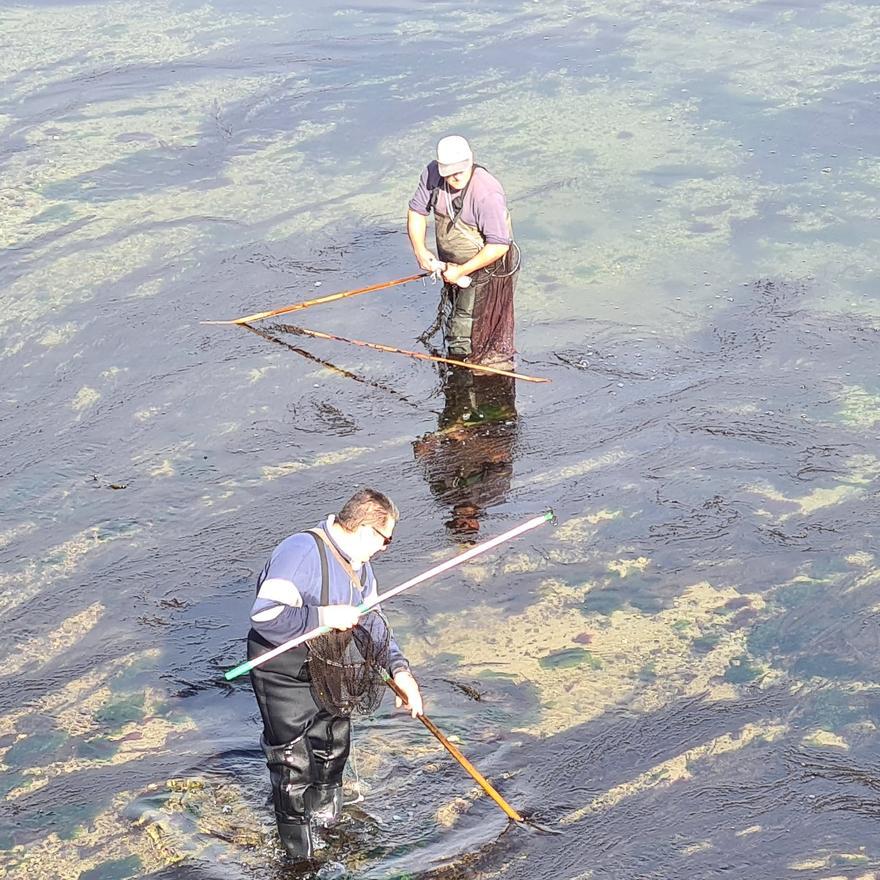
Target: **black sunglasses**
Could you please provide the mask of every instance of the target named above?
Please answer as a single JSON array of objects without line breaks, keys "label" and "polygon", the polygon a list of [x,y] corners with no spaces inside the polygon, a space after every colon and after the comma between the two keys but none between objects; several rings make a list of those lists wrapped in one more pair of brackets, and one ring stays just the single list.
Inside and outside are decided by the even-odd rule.
[{"label": "black sunglasses", "polygon": [[383,546],[386,547],[390,545],[392,541],[392,536],[386,535],[371,525],[372,530],[382,538],[383,542]]}]

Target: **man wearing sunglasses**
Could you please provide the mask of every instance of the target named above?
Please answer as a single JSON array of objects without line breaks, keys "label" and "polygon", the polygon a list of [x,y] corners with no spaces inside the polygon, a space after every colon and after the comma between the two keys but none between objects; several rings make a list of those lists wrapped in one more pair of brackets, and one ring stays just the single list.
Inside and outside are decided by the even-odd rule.
[{"label": "man wearing sunglasses", "polygon": [[[287,641],[322,626],[345,631],[359,623],[358,605],[377,596],[377,582],[369,560],[391,543],[399,511],[388,497],[374,489],[361,489],[340,510],[313,529],[289,536],[276,547],[257,581],[257,594],[250,614],[251,628],[248,637],[248,656],[252,659]],[[262,745],[270,772],[278,831],[285,850],[294,861],[311,861],[314,851],[312,824],[331,824],[340,816],[342,805],[342,777],[350,747],[350,718],[333,715],[316,704],[311,692],[307,644],[282,653],[251,671],[251,678],[264,726]],[[387,641],[387,671],[407,697],[408,707],[414,718],[423,711],[420,691],[392,634],[384,630],[376,635]],[[377,626],[385,627],[381,616]]]},{"label": "man wearing sunglasses", "polygon": [[[470,145],[464,137],[453,135],[441,138],[437,146],[437,158],[424,168],[415,192],[408,205],[407,231],[415,257],[422,270],[442,275],[444,285],[437,321],[422,337],[425,342],[443,323],[447,352],[450,357],[483,365],[512,369],[514,354],[514,292],[520,261],[518,248],[514,240],[505,194],[500,182],[485,168],[475,163]],[[437,257],[426,246],[427,219],[433,211]]]}]

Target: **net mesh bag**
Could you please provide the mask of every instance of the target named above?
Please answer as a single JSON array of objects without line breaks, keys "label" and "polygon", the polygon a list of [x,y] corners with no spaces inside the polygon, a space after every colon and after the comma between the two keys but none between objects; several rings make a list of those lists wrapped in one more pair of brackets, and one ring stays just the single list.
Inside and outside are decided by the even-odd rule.
[{"label": "net mesh bag", "polygon": [[309,642],[309,665],[312,695],[318,705],[334,715],[368,714],[377,708],[384,694],[385,686],[382,671],[388,667],[390,632],[383,616],[375,610],[365,615],[355,627],[346,631],[334,630],[317,637]]}]

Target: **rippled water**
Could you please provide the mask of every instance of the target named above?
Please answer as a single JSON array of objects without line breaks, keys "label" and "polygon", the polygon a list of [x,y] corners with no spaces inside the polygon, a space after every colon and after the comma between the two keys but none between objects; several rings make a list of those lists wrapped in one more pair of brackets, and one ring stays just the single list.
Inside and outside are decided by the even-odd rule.
[{"label": "rippled water", "polygon": [[[278,539],[334,510],[358,484],[390,490],[405,518],[377,569],[388,587],[551,506],[560,522],[396,600],[386,608],[424,687],[429,712],[517,808],[565,831],[557,838],[512,828],[419,726],[385,707],[355,728],[363,798],[327,845],[356,877],[661,878],[872,877],[879,871],[880,711],[878,253],[880,10],[871,2],[690,2],[367,3],[349,8],[257,3],[35,4],[3,8],[0,109],[1,355],[0,604],[7,634],[0,670],[0,863],[10,878],[279,878],[289,876],[274,843],[256,706],[246,683],[225,684],[221,673],[241,659],[254,577]],[[437,288],[418,282],[244,329],[200,324],[415,272],[403,226],[406,201],[437,137],[462,131],[506,187],[525,260],[517,300],[520,371],[552,379],[550,386],[442,377],[427,363],[295,334],[290,324],[410,349],[435,312]]]}]

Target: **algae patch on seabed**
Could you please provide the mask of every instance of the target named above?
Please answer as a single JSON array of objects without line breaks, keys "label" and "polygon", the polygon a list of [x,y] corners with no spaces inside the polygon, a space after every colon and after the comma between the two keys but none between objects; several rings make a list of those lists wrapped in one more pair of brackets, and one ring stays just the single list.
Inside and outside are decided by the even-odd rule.
[{"label": "algae patch on seabed", "polygon": [[304,471],[319,468],[330,467],[356,460],[368,453],[374,453],[380,449],[400,447],[408,445],[412,439],[408,437],[394,437],[369,447],[355,446],[323,454],[306,462],[298,461],[286,462],[270,466],[264,466],[261,471],[262,480],[273,480]]},{"label": "algae patch on seabed", "polygon": [[[188,855],[205,852],[212,858],[221,858],[230,843],[235,849],[235,861],[248,862],[244,851],[261,843],[260,825],[237,787],[213,779],[198,783],[173,780],[151,784],[145,791],[94,792],[91,809],[60,809],[41,828],[26,822],[32,841],[15,845],[13,837],[3,836],[5,876],[24,879],[36,876],[69,878],[117,876],[119,870],[155,871]],[[107,663],[20,708],[0,717],[0,735],[8,744],[0,753],[5,776],[12,778],[12,786],[5,786],[5,801],[18,801],[51,784],[82,785],[81,774],[112,767],[124,768],[132,762],[154,762],[167,756],[173,738],[196,729],[193,720],[176,712],[163,691],[151,687],[131,690],[127,679],[138,670],[155,663],[159,652],[148,651]]]},{"label": "algae patch on seabed", "polygon": [[[747,17],[704,15],[696,18],[685,4],[670,4],[662,10],[652,8],[650,16],[635,18],[624,49],[634,60],[636,69],[672,86],[693,75],[723,75],[727,89],[747,100],[760,100],[762,104],[757,111],[769,116],[803,107],[847,85],[859,85],[880,60],[880,48],[875,37],[880,27],[880,13],[875,7],[859,3],[838,2],[833,4],[836,20],[817,16],[808,28],[795,9],[781,6],[766,11],[759,28]],[[756,4],[738,3],[740,9]],[[704,47],[711,47],[711,51],[699,51]]]},{"label": "algae patch on seabed", "polygon": [[[0,70],[12,77],[25,107],[30,94],[80,78],[112,77],[129,68],[160,71],[163,64],[185,63],[195,80],[183,82],[157,74],[156,81],[118,100],[97,84],[91,97],[56,118],[21,125],[28,149],[13,151],[4,170],[15,197],[3,199],[5,244],[21,246],[50,238],[39,250],[38,259],[20,262],[26,272],[9,286],[13,296],[0,321],[21,337],[29,333],[44,344],[57,344],[70,337],[70,321],[46,331],[46,319],[51,311],[96,297],[104,285],[120,282],[151,264],[166,266],[176,257],[176,268],[163,270],[163,278],[174,278],[197,242],[214,233],[216,223],[235,224],[243,206],[264,212],[265,186],[258,197],[244,200],[234,187],[205,188],[201,179],[186,180],[183,152],[214,141],[224,143],[233,133],[225,128],[218,108],[246,100],[256,101],[278,85],[275,76],[214,72],[208,62],[200,73],[196,61],[272,22],[249,15],[221,15],[207,7],[187,12],[158,1],[124,12],[116,4],[14,10],[15,50],[0,59]],[[158,294],[163,285],[154,279],[138,282],[139,293]],[[61,245],[46,233],[64,231]],[[216,173],[222,181],[222,163]]]},{"label": "algae patch on seabed", "polygon": [[843,404],[841,410],[841,417],[846,424],[858,429],[868,430],[872,429],[880,423],[880,395],[871,394],[865,389],[858,386],[846,386],[843,390]]},{"label": "algae patch on seabed", "polygon": [[106,808],[78,827],[71,841],[54,833],[28,846],[17,846],[2,853],[9,880],[31,880],[35,877],[68,880],[127,878],[157,871],[188,858],[203,858],[212,862],[232,861],[237,865],[258,869],[265,868],[264,846],[269,843],[258,817],[237,786],[211,779],[169,779],[149,786],[142,792],[124,791],[115,794]]},{"label": "algae patch on seabed", "polygon": [[849,750],[849,745],[843,737],[831,731],[819,729],[812,732],[803,737],[802,741],[803,745],[810,747],[823,748],[832,748],[844,750]]},{"label": "algae patch on seabed", "polygon": [[[238,786],[210,777],[192,776],[183,778],[175,778],[148,786],[129,807],[128,814],[136,814],[136,825],[144,830],[147,839],[157,855],[169,863],[196,855],[209,857],[208,849],[212,847],[215,857],[224,849],[217,842],[222,841],[243,851],[268,844],[272,828],[268,836],[252,804],[244,799]],[[235,857],[249,861],[243,853]]]},{"label": "algae patch on seabed", "polygon": [[[740,169],[744,153],[720,126],[706,125],[697,114],[697,105],[690,99],[673,98],[646,85],[615,83],[598,77],[573,83],[563,72],[523,79],[472,104],[465,100],[460,111],[442,122],[443,130],[494,130],[492,143],[481,148],[494,156],[530,156],[532,160],[498,170],[512,203],[515,229],[519,219],[532,230],[528,254],[529,275],[553,278],[555,284],[581,289],[585,283],[600,284],[609,293],[618,282],[630,292],[637,277],[678,276],[696,255],[713,253],[722,261],[732,259],[716,253],[730,240],[733,225],[758,215],[759,205],[769,188],[742,177]],[[522,304],[526,316],[540,311],[542,318],[571,313],[572,302],[559,303],[540,284]],[[425,135],[420,131],[382,145],[404,166],[421,148]],[[564,261],[559,258],[558,246],[560,225],[572,240],[588,232],[590,248],[572,251]],[[678,172],[664,188],[662,201],[649,175],[673,163]],[[539,199],[528,198],[535,182],[529,172],[537,164],[557,175],[543,182]],[[712,231],[696,235],[691,231],[695,213],[712,210]],[[572,172],[572,144],[577,144],[585,160]],[[404,203],[403,189],[396,196]]]},{"label": "algae patch on seabed", "polygon": [[[743,596],[733,587],[718,588],[704,582],[683,589],[670,608],[649,616],[627,605],[606,614],[584,611],[583,603],[594,585],[570,585],[547,578],[540,583],[533,602],[518,615],[487,606],[468,609],[468,616],[442,615],[433,621],[431,650],[415,643],[408,651],[413,662],[428,662],[428,653],[448,651],[462,654],[462,664],[479,676],[481,672],[508,675],[537,689],[539,707],[538,716],[517,729],[535,735],[555,734],[581,724],[625,700],[636,711],[653,711],[674,695],[710,692],[717,698],[734,698],[729,669],[741,665],[747,653],[745,630],[724,631],[707,653],[694,655],[691,635],[680,632],[683,618],[695,635],[711,629],[730,600],[743,600],[756,609],[764,607],[760,596]],[[471,623],[476,616],[482,624],[476,631]],[[770,671],[760,666],[762,677]],[[588,649],[578,643],[587,641]]]},{"label": "algae patch on seabed", "polygon": [[48,348],[63,345],[71,340],[80,329],[77,325],[71,322],[67,322],[63,324],[48,328],[42,337],[38,338],[38,344]]},{"label": "algae patch on seabed", "polygon": [[817,511],[843,504],[864,497],[880,474],[880,460],[871,454],[861,454],[848,457],[844,463],[845,470],[835,476],[833,481],[835,485],[818,487],[800,496],[789,496],[768,483],[754,483],[745,487],[745,491],[753,493],[774,503],[775,510],[757,510],[758,515],[781,523],[791,518],[811,515]]},{"label": "algae patch on seabed", "polygon": [[[0,549],[3,549],[27,535],[31,534],[37,530],[37,524],[32,521],[28,522],[21,522],[4,532],[0,532]],[[0,579],[0,584],[2,584],[2,579]]]},{"label": "algae patch on seabed", "polygon": [[[170,737],[195,728],[191,719],[167,714],[167,694],[151,688],[122,695],[113,692],[111,678],[127,667],[127,662],[118,661],[103,671],[90,673],[41,698],[31,705],[0,716],[0,733],[9,736],[11,744],[0,751],[0,760],[20,772],[20,784],[6,793],[6,800],[17,799],[47,785],[54,779],[105,766],[116,766],[154,756],[166,747]],[[31,716],[52,720],[49,737],[34,734],[26,729]],[[137,659],[142,660],[150,655],[147,651]]]},{"label": "algae patch on seabed", "polygon": [[770,742],[782,736],[787,730],[786,724],[748,724],[735,735],[725,734],[684,752],[653,767],[632,780],[613,787],[586,805],[563,816],[559,824],[566,825],[576,823],[588,815],[610,809],[627,798],[653,787],[669,785],[675,782],[692,778],[699,770],[700,762],[705,759],[713,759],[719,755],[741,750],[753,744]]},{"label": "algae patch on seabed", "polygon": [[48,549],[39,561],[29,560],[22,569],[17,572],[0,575],[0,588],[14,585],[14,590],[9,588],[5,597],[0,595],[0,612],[6,613],[39,595],[43,589],[56,585],[60,579],[72,575],[86,557],[93,558],[95,553],[104,545],[121,539],[132,540],[136,530],[132,528],[122,528],[112,533],[100,527],[90,527],[59,545]]},{"label": "algae patch on seabed", "polygon": [[81,412],[93,406],[101,397],[100,393],[95,389],[88,386],[83,386],[79,391],[72,402],[70,407],[77,412]]},{"label": "algae patch on seabed", "polygon": [[97,625],[105,610],[103,603],[97,602],[87,608],[67,619],[56,629],[46,634],[29,639],[16,646],[14,653],[3,662],[0,677],[5,678],[15,675],[26,668],[32,669],[52,662],[58,655],[72,646]]}]

